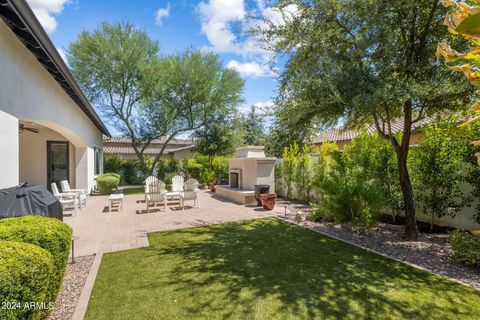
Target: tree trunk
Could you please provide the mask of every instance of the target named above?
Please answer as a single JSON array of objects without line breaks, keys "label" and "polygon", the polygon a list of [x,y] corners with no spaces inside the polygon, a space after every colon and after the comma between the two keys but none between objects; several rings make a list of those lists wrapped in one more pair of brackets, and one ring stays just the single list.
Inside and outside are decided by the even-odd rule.
[{"label": "tree trunk", "polygon": [[397,159],[399,171],[400,183],[401,188],[405,207],[405,220],[406,224],[405,231],[405,239],[409,241],[416,241],[418,236],[417,232],[415,207],[413,194],[413,190],[407,167],[407,160],[408,150],[401,148],[397,150]]}]

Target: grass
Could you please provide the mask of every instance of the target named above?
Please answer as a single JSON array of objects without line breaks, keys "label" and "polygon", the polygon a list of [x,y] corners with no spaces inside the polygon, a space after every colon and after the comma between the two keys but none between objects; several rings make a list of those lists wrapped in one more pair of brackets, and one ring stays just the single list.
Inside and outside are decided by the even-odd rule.
[{"label": "grass", "polygon": [[338,319],[479,319],[480,293],[473,289],[434,275],[274,218],[263,219],[183,229],[149,234],[150,247],[113,253],[104,255],[86,314],[86,319]]},{"label": "grass", "polygon": [[133,185],[131,186],[127,186],[123,187],[123,193],[126,194],[141,194],[145,193],[145,187],[142,185]]}]

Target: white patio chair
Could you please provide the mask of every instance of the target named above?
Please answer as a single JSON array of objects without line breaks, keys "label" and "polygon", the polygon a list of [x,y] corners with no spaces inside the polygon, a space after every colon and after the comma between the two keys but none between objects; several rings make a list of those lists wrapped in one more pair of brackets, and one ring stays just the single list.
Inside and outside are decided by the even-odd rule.
[{"label": "white patio chair", "polygon": [[177,175],[172,178],[172,191],[174,192],[183,191],[184,185],[184,178],[181,176]]},{"label": "white patio chair", "polygon": [[78,195],[79,202],[81,207],[82,205],[86,207],[86,201],[88,193],[88,190],[86,189],[71,189],[69,184],[68,180],[64,180],[59,182],[63,193],[74,193]]},{"label": "white patio chair", "polygon": [[78,215],[79,211],[78,212],[79,207],[81,208],[79,205],[78,199],[78,195],[74,193],[60,193],[56,184],[57,183],[51,183],[51,187],[53,195],[58,199],[61,204],[63,209],[73,209],[74,211],[74,215]]},{"label": "white patio chair", "polygon": [[151,182],[148,186],[148,193],[146,193],[146,198],[147,214],[149,211],[149,207],[150,203],[163,203],[164,205],[165,211],[167,211],[167,199],[166,194],[165,183],[162,181],[158,180]]},{"label": "white patio chair", "polygon": [[199,183],[196,179],[190,178],[192,179],[189,179],[185,182],[183,191],[181,193],[181,201],[182,209],[184,209],[184,204],[185,200],[194,200],[194,206],[200,207],[199,193],[200,191],[198,188]]},{"label": "white patio chair", "polygon": [[147,195],[149,192],[149,186],[152,182],[156,182],[159,181],[155,176],[148,176],[145,181],[145,202],[147,199]]}]

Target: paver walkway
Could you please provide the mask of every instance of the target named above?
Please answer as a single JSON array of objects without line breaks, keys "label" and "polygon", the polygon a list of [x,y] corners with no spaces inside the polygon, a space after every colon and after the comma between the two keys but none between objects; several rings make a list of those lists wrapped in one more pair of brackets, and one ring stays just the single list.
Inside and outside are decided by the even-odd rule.
[{"label": "paver walkway", "polygon": [[[179,207],[178,201],[169,202],[167,212],[163,210],[163,205],[158,205],[147,214],[143,194],[125,195],[122,211],[108,211],[109,200],[107,196],[93,196],[88,198],[87,207],[82,209],[79,215],[73,217],[65,216],[64,221],[72,227],[75,235],[80,237],[75,243],[75,255],[79,256],[116,251],[147,246],[148,242],[147,233],[157,231],[232,221],[264,217],[281,214],[284,208],[278,205],[274,211],[265,211],[262,207],[237,205],[221,198],[215,194],[208,191],[201,191],[200,196],[201,209],[188,207],[183,210]],[[193,206],[193,201],[185,203]]]}]

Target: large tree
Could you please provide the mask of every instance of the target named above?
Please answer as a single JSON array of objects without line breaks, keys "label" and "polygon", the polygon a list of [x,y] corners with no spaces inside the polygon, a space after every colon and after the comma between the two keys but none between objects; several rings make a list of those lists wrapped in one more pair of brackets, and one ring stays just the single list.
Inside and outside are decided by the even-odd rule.
[{"label": "large tree", "polygon": [[[378,134],[392,144],[396,154],[400,184],[404,200],[406,220],[405,239],[417,240],[416,218],[412,185],[407,165],[412,125],[428,115],[441,110],[459,108],[471,96],[472,90],[450,71],[440,67],[435,58],[436,45],[448,36],[446,29],[442,26],[444,11],[437,0],[405,0],[399,1],[367,0],[321,0],[317,1],[281,0],[274,4],[283,15],[283,23],[264,21],[253,33],[258,36],[266,48],[286,57],[286,64],[281,76],[280,101],[284,101],[278,111],[288,115],[288,125],[318,127],[335,125],[341,122],[347,127],[356,127],[369,123],[375,124]],[[404,119],[401,137],[394,134],[393,121],[399,118]]]},{"label": "large tree", "polygon": [[264,119],[262,115],[258,112],[258,108],[254,105],[251,105],[249,112],[243,117],[242,126],[244,136],[243,141],[245,145],[263,145],[265,142],[265,132]]},{"label": "large tree", "polygon": [[142,80],[150,70],[149,65],[158,59],[159,46],[157,42],[152,40],[147,33],[140,31],[131,24],[115,24],[103,23],[99,29],[91,32],[85,31],[81,33],[76,41],[69,45],[68,61],[74,75],[89,98],[99,109],[107,120],[123,135],[130,137],[134,150],[146,170],[147,165],[143,156],[144,147],[156,136],[145,133],[144,127],[138,116],[138,112],[143,98],[142,85]]},{"label": "large tree", "polygon": [[[186,134],[203,126],[211,113],[218,109],[230,107],[241,102],[241,94],[243,87],[243,82],[234,70],[224,68],[217,55],[210,53],[193,50],[170,56],[160,57],[158,43],[152,40],[146,32],[141,31],[129,23],[115,24],[103,23],[99,29],[91,32],[86,31],[81,33],[76,41],[69,46],[68,61],[76,78],[92,102],[97,106],[117,131],[131,139],[132,146],[145,172],[152,174],[169,141],[182,134]],[[163,137],[163,145],[152,161],[148,161],[144,153],[152,140]]]},{"label": "large tree", "polygon": [[241,118],[239,115],[238,110],[228,110],[228,112],[219,112],[212,116],[207,123],[207,124],[194,132],[193,137],[196,149],[200,154],[207,155],[211,160],[216,156],[230,156],[235,153],[235,148],[243,143],[243,135],[241,131]]},{"label": "large tree", "polygon": [[142,110],[145,126],[155,129],[154,135],[166,137],[165,142],[160,151],[154,159],[153,166],[158,161],[168,142],[180,134],[191,133],[207,125],[218,114],[225,114],[232,111],[243,101],[242,94],[244,83],[235,69],[224,68],[222,62],[216,54],[199,50],[187,50],[182,53],[165,57],[157,61],[151,65],[152,71],[147,74],[151,79],[147,80],[145,90],[147,99]]}]

